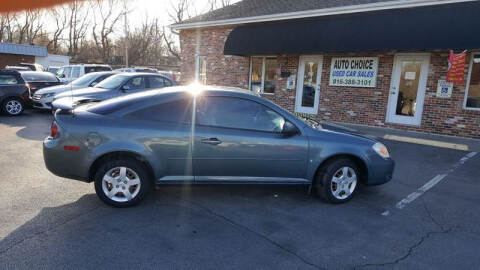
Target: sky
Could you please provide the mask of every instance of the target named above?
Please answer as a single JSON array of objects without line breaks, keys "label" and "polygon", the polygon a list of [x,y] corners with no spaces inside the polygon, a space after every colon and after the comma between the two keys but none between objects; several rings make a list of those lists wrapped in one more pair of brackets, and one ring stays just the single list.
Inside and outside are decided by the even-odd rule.
[{"label": "sky", "polygon": [[[133,24],[140,24],[145,17],[148,16],[148,18],[158,18],[160,22],[164,25],[170,25],[170,20],[168,12],[172,10],[172,3],[177,3],[179,0],[128,0],[127,4],[132,11],[129,17],[129,22]],[[192,11],[192,15],[204,13],[206,11],[208,0],[191,0],[193,4]],[[238,0],[233,0],[232,3],[240,1]]]}]

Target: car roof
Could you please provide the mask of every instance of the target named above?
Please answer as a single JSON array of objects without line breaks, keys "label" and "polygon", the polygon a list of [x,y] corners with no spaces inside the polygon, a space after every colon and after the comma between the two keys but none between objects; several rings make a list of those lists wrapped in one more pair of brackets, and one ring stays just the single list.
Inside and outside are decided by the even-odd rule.
[{"label": "car roof", "polygon": [[129,77],[145,75],[150,76],[157,76],[166,77],[162,74],[157,73],[141,72],[122,72],[117,70],[117,73],[122,75],[129,76]]},{"label": "car roof", "polygon": [[36,74],[42,74],[55,76],[55,75],[49,72],[39,71],[19,71],[20,74],[27,74],[27,75],[31,74],[35,75]]},{"label": "car roof", "polygon": [[98,67],[96,66],[105,67],[110,67],[109,65],[103,64],[72,64],[70,65],[66,65],[62,66],[63,68],[66,67],[74,67],[78,66],[93,67]]}]

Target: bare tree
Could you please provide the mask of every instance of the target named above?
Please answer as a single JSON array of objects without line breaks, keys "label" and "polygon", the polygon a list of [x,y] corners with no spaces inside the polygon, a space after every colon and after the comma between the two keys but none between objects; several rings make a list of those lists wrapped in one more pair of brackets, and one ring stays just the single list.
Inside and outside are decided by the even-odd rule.
[{"label": "bare tree", "polygon": [[110,58],[112,50],[111,44],[111,40],[110,36],[114,33],[116,26],[120,19],[123,14],[123,10],[117,10],[116,7],[120,6],[119,0],[113,0],[101,1],[97,0],[97,1],[92,2],[92,8],[97,12],[94,12],[94,25],[92,31],[94,41],[96,45],[98,51],[103,61],[106,62],[110,61]]},{"label": "bare tree", "polygon": [[77,56],[79,48],[82,42],[85,42],[86,33],[88,29],[89,25],[88,14],[88,9],[84,1],[75,1],[70,4],[66,7],[69,9],[68,22],[68,40],[67,44],[68,50],[68,54],[74,58]]},{"label": "bare tree", "polygon": [[15,27],[14,23],[16,19],[17,15],[16,13],[3,13],[5,14],[0,14],[0,42],[13,42]]},{"label": "bare tree", "polygon": [[[191,18],[191,12],[193,5],[193,1],[191,0],[183,0],[173,1],[171,0],[170,3],[171,7],[171,11],[168,12],[169,17],[171,21],[175,24],[178,24],[183,22],[187,19]],[[173,31],[171,32],[175,34],[175,35],[179,35],[178,31]]]},{"label": "bare tree", "polygon": [[21,16],[17,16],[14,18],[15,22],[15,32],[17,43],[22,44],[22,43],[33,44],[35,40],[43,30],[43,23],[42,19],[43,11],[39,10],[31,10],[24,12]]},{"label": "bare tree", "polygon": [[[130,45],[128,49],[129,61],[131,65],[155,65],[157,60],[164,54],[164,49],[162,39],[162,29],[157,19],[150,20],[146,19],[141,26],[136,27],[130,32],[128,41]],[[117,47],[121,48],[124,47],[124,39],[122,39],[117,42]]]},{"label": "bare tree", "polygon": [[59,6],[52,9],[47,13],[54,19],[55,23],[55,27],[49,36],[49,40],[47,46],[50,51],[54,53],[59,53],[61,44],[63,37],[63,33],[69,28],[67,23],[69,19],[69,14],[67,6]]},{"label": "bare tree", "polygon": [[232,1],[230,0],[208,0],[209,11],[210,11],[221,8],[231,5]]}]

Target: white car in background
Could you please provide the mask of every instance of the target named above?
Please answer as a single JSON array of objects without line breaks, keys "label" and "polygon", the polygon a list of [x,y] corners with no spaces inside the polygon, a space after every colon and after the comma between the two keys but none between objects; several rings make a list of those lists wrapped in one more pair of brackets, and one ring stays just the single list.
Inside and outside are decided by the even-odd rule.
[{"label": "white car in background", "polygon": [[92,87],[109,77],[115,74],[118,74],[118,72],[112,71],[106,72],[95,72],[87,74],[75,80],[70,83],[51,87],[44,88],[35,92],[32,98],[33,102],[33,107],[40,109],[52,109],[51,104],[55,95],[63,92],[76,90],[77,89]]},{"label": "white car in background", "polygon": [[64,83],[68,83],[81,77],[86,74],[94,72],[108,71],[112,71],[112,69],[109,65],[97,64],[77,64],[75,65],[71,65],[63,66],[57,71],[56,75],[60,80],[60,81]]}]

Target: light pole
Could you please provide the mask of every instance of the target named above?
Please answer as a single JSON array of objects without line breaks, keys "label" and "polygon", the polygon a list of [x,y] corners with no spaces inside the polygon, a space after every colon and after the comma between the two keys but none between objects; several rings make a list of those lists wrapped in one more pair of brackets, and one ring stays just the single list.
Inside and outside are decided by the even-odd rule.
[{"label": "light pole", "polygon": [[128,38],[127,15],[127,8],[126,1],[128,0],[124,0],[124,26],[125,36],[124,40],[125,44],[125,68],[128,68]]}]

